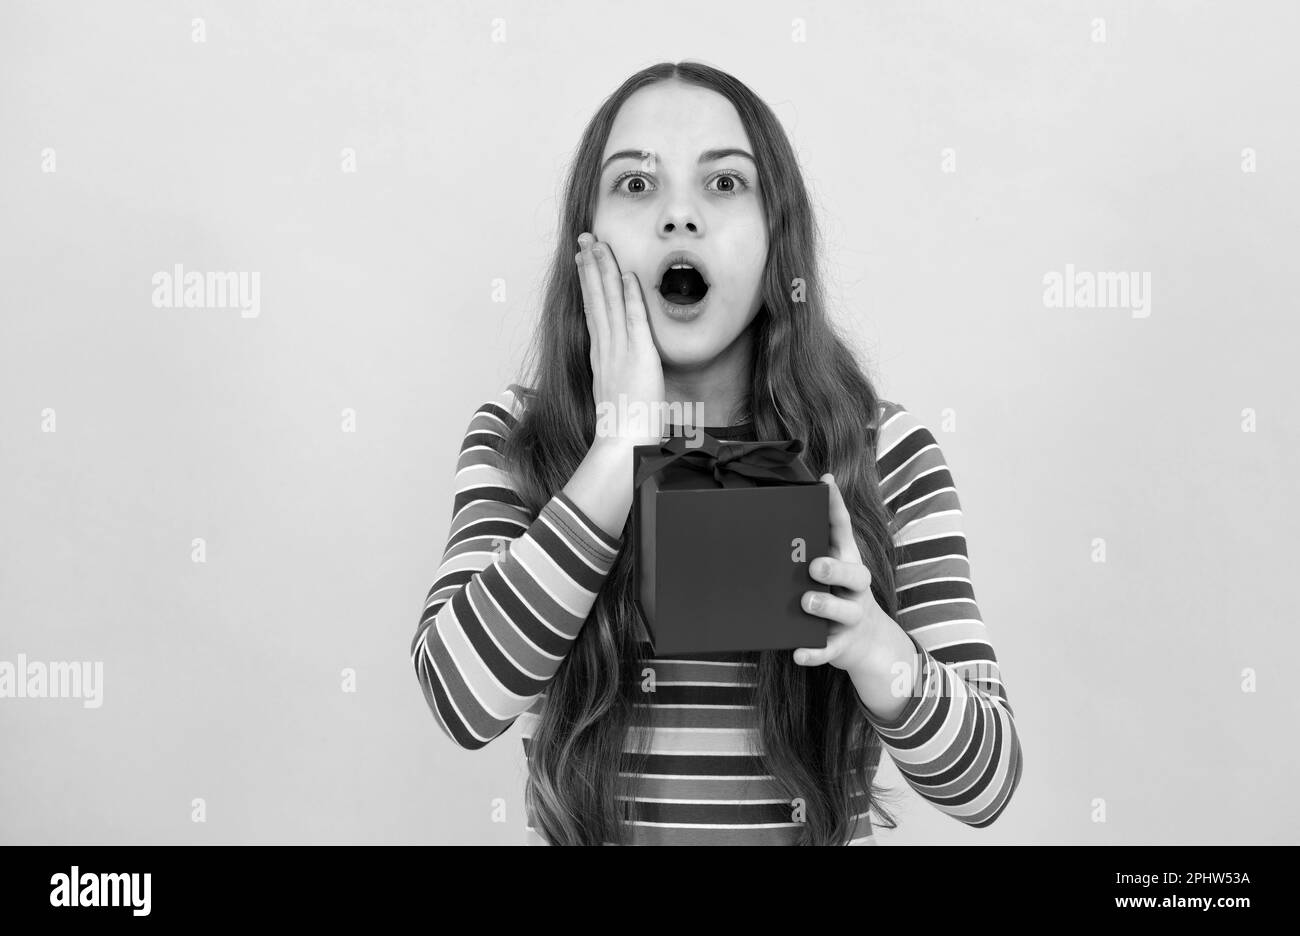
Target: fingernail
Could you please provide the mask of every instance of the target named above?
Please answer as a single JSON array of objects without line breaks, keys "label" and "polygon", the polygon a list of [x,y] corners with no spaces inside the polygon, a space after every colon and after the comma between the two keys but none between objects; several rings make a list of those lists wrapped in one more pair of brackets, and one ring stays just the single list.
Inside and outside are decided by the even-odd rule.
[{"label": "fingernail", "polygon": [[599,258],[604,258],[605,254],[605,249],[603,245],[597,243],[592,249],[592,254]]}]

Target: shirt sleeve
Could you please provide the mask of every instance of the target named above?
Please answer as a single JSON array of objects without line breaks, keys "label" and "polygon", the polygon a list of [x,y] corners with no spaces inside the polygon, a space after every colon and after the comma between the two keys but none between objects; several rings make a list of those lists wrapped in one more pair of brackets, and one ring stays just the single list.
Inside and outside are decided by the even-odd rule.
[{"label": "shirt sleeve", "polygon": [[519,418],[521,401],[509,387],[494,401],[485,402],[475,411],[462,441],[456,468],[454,501],[448,538],[409,651],[426,701],[442,729],[460,748],[479,749],[501,734],[542,694],[577,637],[623,544],[596,525],[562,490],[554,494],[534,519],[527,511],[502,458],[503,442]]},{"label": "shirt sleeve", "polygon": [[938,809],[975,828],[989,826],[1003,812],[1020,782],[1022,754],[1014,717],[989,636],[976,602],[958,496],[942,450],[927,427],[901,405],[885,402],[876,445],[882,495],[895,519],[894,546],[899,613],[897,620],[919,652],[921,672],[902,712],[890,722],[877,719],[863,702],[861,706],[908,784]]}]

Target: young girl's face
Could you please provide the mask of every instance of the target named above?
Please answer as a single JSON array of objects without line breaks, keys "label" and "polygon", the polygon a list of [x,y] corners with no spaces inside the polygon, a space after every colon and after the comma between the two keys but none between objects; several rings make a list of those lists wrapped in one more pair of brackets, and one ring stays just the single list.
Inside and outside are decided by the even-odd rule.
[{"label": "young girl's face", "polygon": [[[699,368],[719,358],[752,321],[761,305],[760,283],[769,246],[752,147],[733,105],[716,91],[668,80],[641,89],[625,100],[613,124],[604,150],[592,235],[610,245],[622,271],[635,273],[642,287],[652,332],[662,361],[676,368]],[[671,305],[660,294],[661,274],[669,255],[679,249],[693,254],[708,288],[696,314]]]}]

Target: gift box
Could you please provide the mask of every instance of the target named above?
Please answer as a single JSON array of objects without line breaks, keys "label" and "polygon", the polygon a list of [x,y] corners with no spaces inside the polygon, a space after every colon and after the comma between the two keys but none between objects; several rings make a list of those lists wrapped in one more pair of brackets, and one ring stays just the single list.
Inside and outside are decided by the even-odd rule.
[{"label": "gift box", "polygon": [[829,592],[829,587],[814,580],[808,570],[813,559],[829,554],[829,486],[815,477],[800,457],[802,440],[725,442],[700,432],[698,446],[690,447],[686,437],[672,437],[658,445],[634,446],[631,536],[637,602],[654,656],[826,646],[829,622],[804,610],[800,599],[809,590]]}]

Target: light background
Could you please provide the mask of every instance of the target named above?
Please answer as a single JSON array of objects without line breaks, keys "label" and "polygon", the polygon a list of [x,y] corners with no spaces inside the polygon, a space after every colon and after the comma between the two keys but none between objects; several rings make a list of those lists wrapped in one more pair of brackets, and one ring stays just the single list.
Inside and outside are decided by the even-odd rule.
[{"label": "light background", "polygon": [[[975,591],[1005,676],[1026,756],[1022,787],[994,827],[972,831],[908,791],[891,762],[878,776],[906,794],[901,827],[881,843],[1297,843],[1294,566],[1299,455],[1294,269],[1300,138],[1294,116],[1300,14],[1292,3],[557,3],[22,3],[0,10],[0,659],[104,661],[104,706],[90,711],[75,700],[0,699],[0,841],[7,843],[522,842],[524,760],[515,728],[478,753],[456,749],[428,711],[406,653],[447,534],[456,451],[472,411],[512,379],[538,305],[537,286],[554,245],[561,178],[586,120],[627,75],[651,62],[694,58],[732,72],[772,105],[795,143],[827,236],[835,313],[857,340],[879,389],[932,427],[950,463],[964,509]],[[194,271],[260,271],[262,311],[157,309],[150,277],[179,263]],[[1078,270],[1149,271],[1152,311],[1044,308],[1042,277],[1072,262]],[[190,562],[192,538],[207,540],[207,563]],[[342,668],[357,670],[357,693],[341,692]],[[342,148],[356,148],[357,172],[340,171]],[[206,799],[207,822],[190,822],[193,798]],[[943,148],[956,149],[956,172],[939,171]],[[41,432],[43,409],[57,411],[57,433]],[[506,281],[508,302],[491,301],[492,279]],[[206,20],[206,43],[191,41],[193,17]],[[340,431],[345,407],[357,411],[356,433]],[[493,799],[506,800],[508,822],[491,821]],[[55,149],[57,172],[41,172],[43,149]],[[1241,171],[1245,147],[1257,151],[1257,172]],[[493,17],[505,19],[506,42],[492,43]],[[1093,538],[1105,538],[1106,563],[1092,561]],[[794,19],[806,20],[807,42],[791,41]],[[1107,42],[1093,42],[1094,18],[1105,18]]]}]

